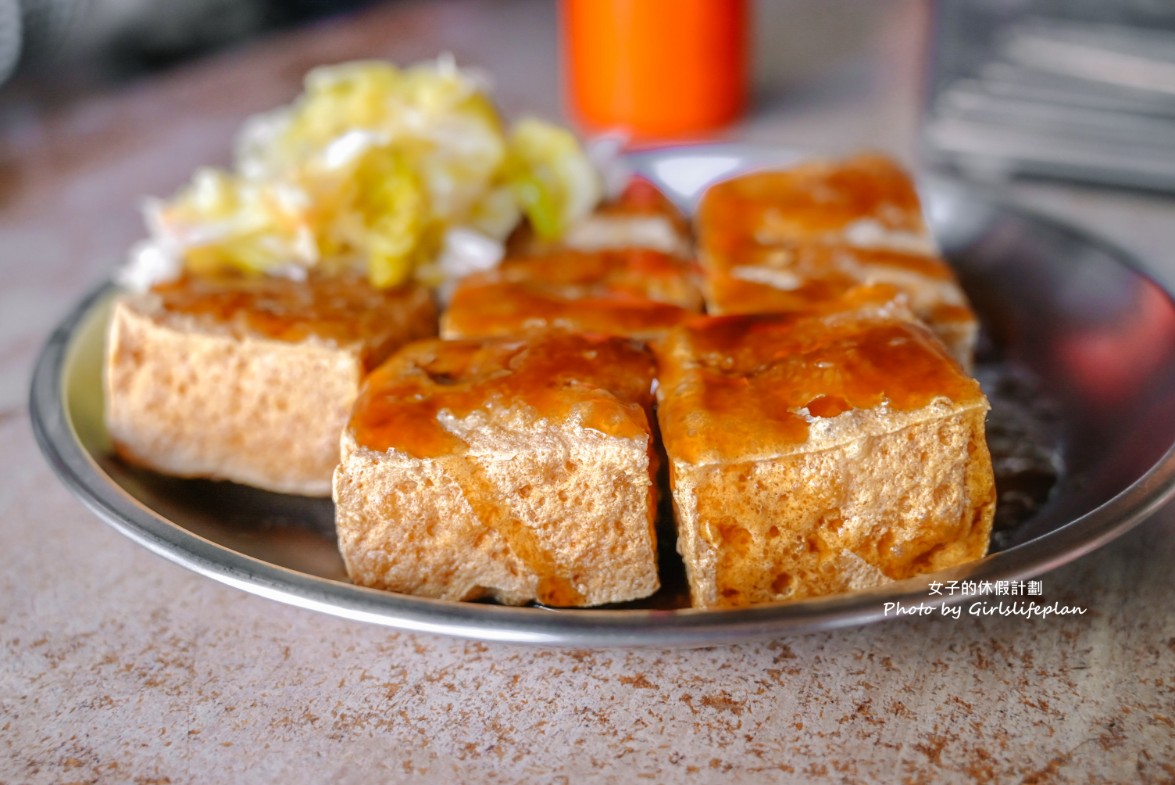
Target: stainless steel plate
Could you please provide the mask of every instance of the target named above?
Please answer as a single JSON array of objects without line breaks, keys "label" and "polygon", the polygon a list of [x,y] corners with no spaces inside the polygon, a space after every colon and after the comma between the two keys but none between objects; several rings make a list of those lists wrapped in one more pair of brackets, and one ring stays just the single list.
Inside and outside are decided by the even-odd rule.
[{"label": "stainless steel plate", "polygon": [[[1040,574],[1098,548],[1143,519],[1172,494],[1175,479],[1175,301],[1155,283],[1144,276],[1126,254],[1077,229],[1028,214],[954,181],[930,179],[921,184],[931,225],[982,316],[995,355],[1036,375],[1041,396],[1055,403],[1067,471],[1046,505],[1012,533],[1006,549],[965,567],[864,592],[818,600],[729,611],[636,609],[556,610],[435,601],[359,588],[347,582],[334,542],[332,503],[281,496],[226,484],[175,480],[128,468],[112,457],[102,417],[101,370],[105,322],[113,289],[105,287],[82,302],[51,337],[37,364],[30,400],[34,428],[45,455],[70,488],[104,520],[139,543],[202,574],[259,595],[348,618],[411,630],[490,640],[581,646],[710,644],[859,624],[883,619],[886,601],[935,604],[952,598],[927,595],[928,580],[1020,580]],[[633,167],[657,181],[687,209],[709,182],[751,167],[794,160],[796,153],[741,144],[650,150],[632,156]]]}]

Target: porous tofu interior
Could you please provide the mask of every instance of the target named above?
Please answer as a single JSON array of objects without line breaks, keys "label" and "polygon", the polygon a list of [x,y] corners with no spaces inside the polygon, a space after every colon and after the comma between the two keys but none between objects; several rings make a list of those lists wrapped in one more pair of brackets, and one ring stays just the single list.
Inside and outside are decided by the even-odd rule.
[{"label": "porous tofu interior", "polygon": [[457,601],[490,597],[510,605],[535,601],[554,606],[592,606],[647,597],[659,588],[653,527],[657,495],[647,440],[613,438],[571,423],[538,423],[523,415],[509,426],[474,416],[449,424],[471,440],[469,453],[430,460],[376,452],[347,441],[335,488],[340,546],[353,581],[362,585]]},{"label": "porous tofu interior", "polygon": [[337,441],[359,388],[362,366],[357,353],[312,343],[294,344],[266,339],[241,339],[228,335],[174,328],[124,304],[117,305],[110,337],[106,379],[107,425],[116,448],[125,459],[171,475],[225,479],[280,492],[327,496],[332,471],[337,461]]},{"label": "porous tofu interior", "polygon": [[807,597],[859,588],[951,566],[985,554],[995,502],[991,466],[983,434],[987,403],[975,381],[967,378],[926,329],[880,312],[807,317],[776,315],[718,317],[692,322],[672,332],[660,351],[659,421],[668,457],[681,554],[686,565],[694,606],[723,607]]},{"label": "porous tofu interior", "polygon": [[563,606],[599,605],[647,596],[658,588],[654,523],[657,495],[650,420],[652,360],[643,346],[627,340],[549,333],[525,340],[422,342],[406,348],[368,379],[343,440],[343,459],[335,477],[336,522],[342,551],[353,581],[365,585],[451,600],[490,596],[507,603],[539,602]]},{"label": "porous tofu interior", "polygon": [[876,415],[846,411],[831,428],[859,434],[834,446],[809,452],[798,452],[771,460],[701,466],[671,463],[679,528],[679,547],[686,562],[694,605],[705,607],[729,607],[765,602],[793,600],[860,589],[978,559],[986,553],[994,499],[983,433],[985,408],[975,407],[959,412],[940,402],[926,411],[878,422]]},{"label": "porous tofu interior", "polygon": [[115,305],[108,336],[105,376],[107,425],[116,449],[124,458],[154,470],[178,476],[223,479],[283,493],[329,496],[332,471],[338,460],[338,440],[366,369],[403,343],[436,332],[435,311],[430,294],[419,288],[377,292],[362,280],[312,278],[306,282],[261,278],[216,281],[186,278],[147,293],[123,296]]}]

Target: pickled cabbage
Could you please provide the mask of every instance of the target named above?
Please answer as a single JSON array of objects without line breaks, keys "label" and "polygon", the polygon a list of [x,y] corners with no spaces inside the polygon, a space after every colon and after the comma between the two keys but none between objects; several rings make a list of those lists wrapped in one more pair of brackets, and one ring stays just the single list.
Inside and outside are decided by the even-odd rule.
[{"label": "pickled cabbage", "polygon": [[[362,61],[313,69],[306,77],[304,92],[289,106],[249,119],[238,137],[233,171],[203,169],[171,201],[150,203],[145,211],[152,239],[139,249],[157,268],[160,255],[170,255],[194,274],[211,274],[223,270],[301,276],[310,268],[329,271],[362,270],[376,287],[394,286],[412,277],[435,280],[462,265],[437,262],[443,248],[451,256],[454,248],[478,247],[481,258],[495,258],[472,235],[500,245],[525,214],[541,237],[553,238],[591,211],[602,196],[602,180],[572,133],[539,120],[525,119],[508,132],[492,103],[482,79],[445,59],[401,69],[384,62]],[[445,241],[449,232],[458,232],[463,242]]]}]

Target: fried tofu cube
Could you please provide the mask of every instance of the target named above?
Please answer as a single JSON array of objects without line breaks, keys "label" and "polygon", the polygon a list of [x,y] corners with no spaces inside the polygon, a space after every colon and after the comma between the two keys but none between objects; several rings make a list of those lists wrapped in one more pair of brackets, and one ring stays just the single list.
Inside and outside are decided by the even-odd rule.
[{"label": "fried tofu cube", "polygon": [[406,347],[368,378],[344,434],[334,488],[339,545],[350,577],[356,584],[408,594],[453,600],[495,599],[508,605],[535,602],[553,606],[594,606],[646,597],[659,589],[654,522],[658,496],[651,421],[653,358],[643,345],[626,339],[552,332],[517,340],[424,341]]},{"label": "fried tofu cube", "polygon": [[803,313],[817,310],[861,287],[889,286],[919,320],[929,327],[964,368],[971,368],[979,323],[950,267],[941,258],[892,251],[829,245],[802,245],[793,247],[775,246],[750,246],[723,259],[712,254],[705,285],[708,312],[716,315],[760,312]]},{"label": "fried tofu cube", "polygon": [[978,559],[986,553],[996,497],[984,426],[988,404],[977,383],[966,376],[924,326],[866,309],[815,316],[751,315],[700,318],[673,331],[659,347],[658,419],[667,456],[678,535],[694,607],[717,608],[795,600],[865,588]]},{"label": "fried tofu cube", "polygon": [[748,239],[762,245],[833,244],[927,255],[937,254],[935,242],[924,219],[915,185],[902,168],[884,155],[864,154],[841,160],[813,160],[790,168],[753,172],[725,180],[710,187],[703,196],[695,221],[700,242],[711,248],[724,249],[745,244]]},{"label": "fried tofu cube", "polygon": [[329,496],[333,470],[338,461],[340,436],[364,375],[403,343],[436,334],[436,311],[430,293],[414,286],[379,291],[357,276],[312,276],[304,282],[272,277],[186,278],[157,286],[149,292],[123,295],[116,301],[108,333],[105,373],[106,423],[117,453],[128,461],[168,475],[228,480],[276,492],[314,496]]},{"label": "fried tofu cube", "polygon": [[864,155],[842,161],[814,161],[791,169],[751,173],[717,184],[704,193],[698,214],[699,252],[704,272],[707,309],[712,314],[766,312],[802,313],[815,305],[838,298],[853,287],[886,284],[896,286],[915,315],[931,328],[965,369],[971,367],[979,324],[951,268],[941,259],[923,216],[914,183],[897,165],[882,156]]},{"label": "fried tofu cube", "polygon": [[442,318],[441,335],[447,338],[463,338],[514,335],[533,330],[558,329],[652,339],[702,309],[702,295],[696,281],[696,267],[690,262],[656,251],[632,248],[590,252],[562,250],[539,256],[507,258],[498,268],[468,276],[459,283]]}]

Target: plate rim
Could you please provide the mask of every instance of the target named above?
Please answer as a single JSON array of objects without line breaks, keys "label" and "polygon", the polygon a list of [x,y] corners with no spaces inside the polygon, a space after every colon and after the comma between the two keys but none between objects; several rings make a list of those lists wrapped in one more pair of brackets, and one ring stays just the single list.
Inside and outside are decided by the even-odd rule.
[{"label": "plate rim", "polygon": [[[74,426],[65,393],[65,381],[71,370],[71,353],[91,312],[119,289],[109,281],[90,291],[55,328],[38,355],[30,385],[29,410],[35,439],[50,465],[69,490],[105,523],[149,550],[206,577],[253,594],[311,610],[409,632],[440,634],[464,639],[585,648],[648,646],[706,646],[862,625],[883,620],[884,602],[915,600],[930,609],[976,599],[975,595],[927,595],[928,582],[942,578],[998,581],[1034,578],[1095,551],[1147,519],[1175,494],[1175,444],[1131,484],[1099,506],[1034,539],[968,564],[866,591],[804,601],[719,610],[683,609],[553,609],[456,602],[384,592],[305,573],[244,554],[195,534],[140,503],[103,471],[82,443]],[[991,190],[937,174],[918,179],[960,189],[996,208],[1057,229],[1101,249],[1116,262],[1157,287],[1175,307],[1175,299],[1132,254],[1100,236],[993,194]],[[704,146],[686,145],[657,150],[663,156]]]}]

